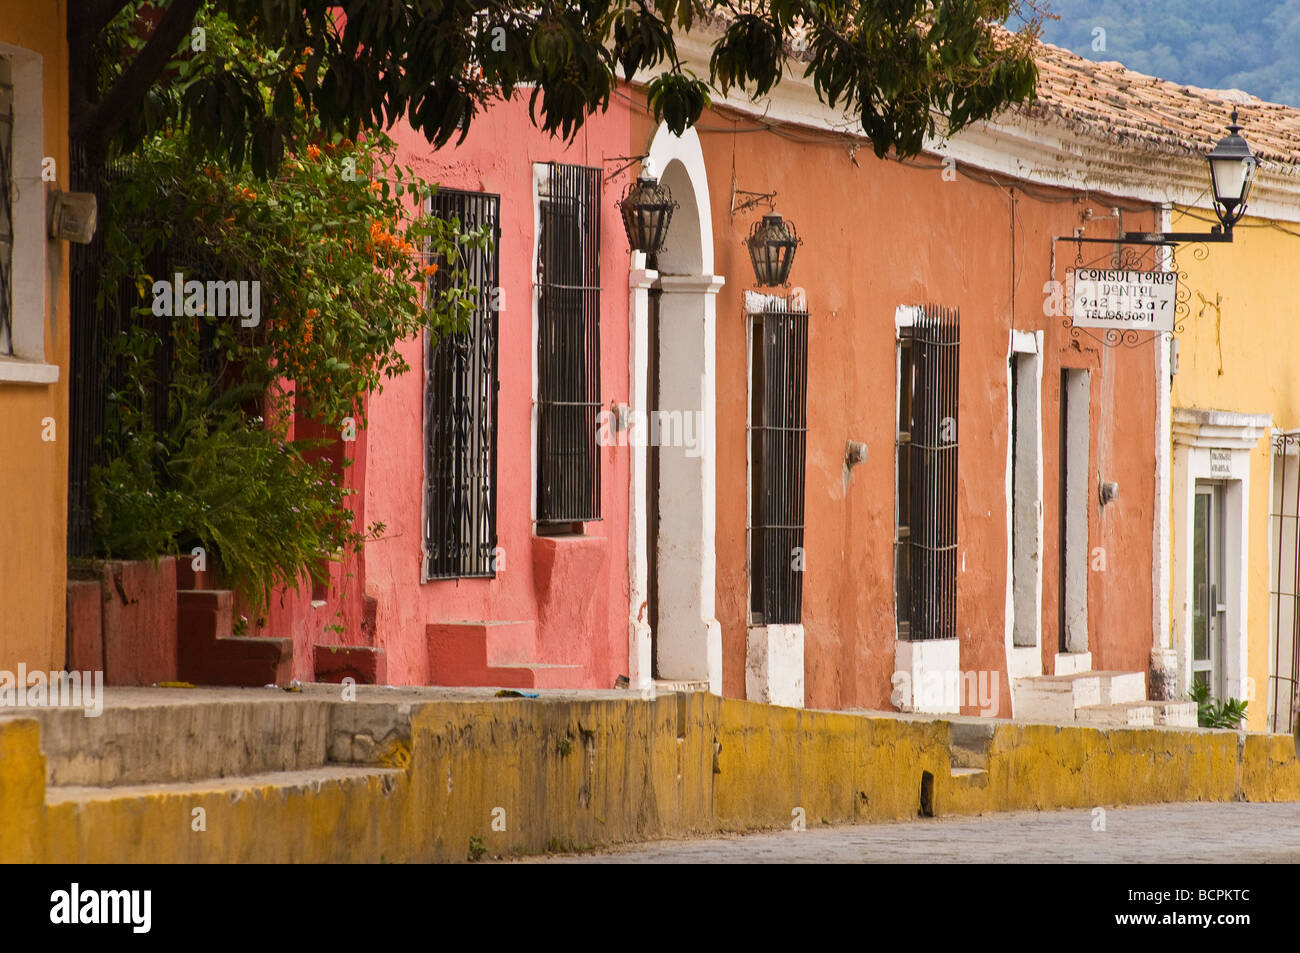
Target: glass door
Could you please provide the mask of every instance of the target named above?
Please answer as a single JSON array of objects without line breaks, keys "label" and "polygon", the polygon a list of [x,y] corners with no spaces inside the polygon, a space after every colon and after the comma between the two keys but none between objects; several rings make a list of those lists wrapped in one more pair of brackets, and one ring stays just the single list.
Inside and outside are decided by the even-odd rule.
[{"label": "glass door", "polygon": [[1217,698],[1223,698],[1222,637],[1226,607],[1224,602],[1223,497],[1221,485],[1198,481],[1195,497],[1193,528],[1193,643],[1192,676],[1194,681],[1206,685]]}]

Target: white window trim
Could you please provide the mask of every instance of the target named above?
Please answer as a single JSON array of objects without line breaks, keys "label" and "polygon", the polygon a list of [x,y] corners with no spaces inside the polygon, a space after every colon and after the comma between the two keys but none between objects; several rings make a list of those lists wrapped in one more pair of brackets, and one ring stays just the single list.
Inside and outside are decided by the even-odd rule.
[{"label": "white window trim", "polygon": [[1067,560],[1064,600],[1065,639],[1064,654],[1080,654],[1090,651],[1088,612],[1090,580],[1090,517],[1097,498],[1092,480],[1093,460],[1091,453],[1093,371],[1087,368],[1064,367],[1067,373],[1066,386],[1071,389],[1064,420],[1066,431],[1065,539],[1059,542],[1060,554]]},{"label": "white window trim", "polygon": [[[891,544],[890,608],[896,644],[908,641],[902,640],[898,621],[897,566],[899,546],[898,535],[900,516],[898,509],[899,456],[897,439],[899,423],[898,416],[901,393],[901,346],[903,329],[914,327],[918,318],[922,313],[922,307],[901,305],[895,311],[895,341],[894,356],[895,398],[892,409],[891,440],[891,450],[894,474],[895,537]],[[911,706],[911,696],[909,692],[905,705]],[[909,706],[901,710],[912,710]],[[896,655],[900,650],[896,647]]]},{"label": "white window trim", "polygon": [[536,534],[539,452],[539,437],[540,417],[538,401],[539,397],[539,362],[538,358],[540,307],[540,287],[538,283],[538,266],[540,254],[540,221],[542,196],[549,192],[549,163],[534,161],[532,180],[533,232],[530,272],[531,294],[531,339],[530,350],[531,372],[531,419],[529,516],[532,532]]},{"label": "white window trim", "polygon": [[46,190],[41,176],[44,145],[43,63],[40,54],[0,42],[0,55],[9,58],[14,95],[13,116],[13,240],[11,329],[13,356],[0,356],[0,383],[47,385],[59,381],[60,367],[46,362],[45,337],[48,310],[57,300],[57,286],[47,281]]}]

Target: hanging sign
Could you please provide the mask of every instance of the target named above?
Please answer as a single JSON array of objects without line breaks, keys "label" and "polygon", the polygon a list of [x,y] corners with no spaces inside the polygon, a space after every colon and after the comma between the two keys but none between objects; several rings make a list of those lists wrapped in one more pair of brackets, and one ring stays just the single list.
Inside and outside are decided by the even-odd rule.
[{"label": "hanging sign", "polygon": [[1125,330],[1173,331],[1177,288],[1177,273],[1172,271],[1143,271],[1078,268],[1066,273],[1073,326]]}]

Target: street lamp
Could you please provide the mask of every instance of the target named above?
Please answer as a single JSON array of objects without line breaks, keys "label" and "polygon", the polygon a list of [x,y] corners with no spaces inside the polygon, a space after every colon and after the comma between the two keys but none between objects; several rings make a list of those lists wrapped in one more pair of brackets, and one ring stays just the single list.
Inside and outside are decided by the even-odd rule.
[{"label": "street lamp", "polygon": [[1223,138],[1207,156],[1210,172],[1216,214],[1228,233],[1243,215],[1258,163],[1245,139],[1239,134],[1241,127],[1237,123],[1238,111],[1234,108],[1227,138]]},{"label": "street lamp", "polygon": [[619,204],[622,217],[631,250],[645,252],[648,256],[657,254],[663,247],[672,213],[678,206],[669,189],[655,178],[647,163],[638,179],[629,183]]},{"label": "street lamp", "polygon": [[764,215],[761,221],[754,224],[746,242],[758,285],[763,288],[784,285],[787,281],[796,249],[802,243],[792,223],[784,221],[780,215],[773,212]]},{"label": "street lamp", "polygon": [[1096,238],[1077,235],[1061,239],[1068,241],[1112,244],[1173,245],[1184,242],[1232,242],[1233,226],[1243,217],[1258,163],[1247,142],[1240,134],[1241,127],[1237,122],[1238,113],[1234,107],[1227,135],[1207,154],[1211,183],[1212,201],[1216,216],[1221,224],[1213,226],[1208,233],[1172,232],[1126,232],[1119,238]]}]

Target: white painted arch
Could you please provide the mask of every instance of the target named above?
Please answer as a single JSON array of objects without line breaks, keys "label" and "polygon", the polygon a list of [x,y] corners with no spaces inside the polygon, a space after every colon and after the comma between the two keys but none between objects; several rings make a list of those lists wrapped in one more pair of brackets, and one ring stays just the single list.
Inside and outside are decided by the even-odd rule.
[{"label": "white painted arch", "polygon": [[645,162],[671,191],[679,206],[672,217],[664,250],[658,256],[659,271],[646,270],[642,253],[632,255],[629,300],[631,400],[633,410],[648,411],[649,290],[660,288],[660,390],[665,410],[699,414],[699,438],[694,453],[681,446],[660,448],[659,632],[654,635],[659,659],[653,659],[647,599],[649,538],[646,446],[641,441],[632,446],[629,535],[630,618],[629,623],[629,678],[636,688],[651,689],[655,662],[662,681],[707,683],[710,692],[721,693],[721,627],[715,616],[716,543],[716,295],[724,280],[713,274],[714,254],[712,216],[704,156],[695,130],[676,136],[661,124],[652,136]]}]

